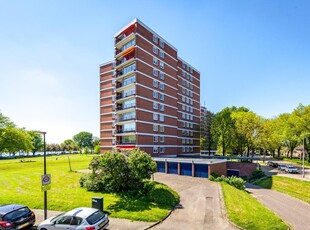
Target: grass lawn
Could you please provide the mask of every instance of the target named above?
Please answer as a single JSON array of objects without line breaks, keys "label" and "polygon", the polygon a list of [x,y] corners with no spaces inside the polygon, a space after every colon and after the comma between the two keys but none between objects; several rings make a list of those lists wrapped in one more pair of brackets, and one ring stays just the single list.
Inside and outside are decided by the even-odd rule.
[{"label": "grass lawn", "polygon": [[291,178],[278,176],[271,176],[273,177],[268,177],[262,180],[257,182],[256,185],[266,188],[271,189],[273,189],[280,192],[285,193],[289,195],[302,200],[308,203],[310,203],[310,192],[309,194],[310,188],[310,182]]},{"label": "grass lawn", "polygon": [[[133,220],[150,221],[157,221],[165,217],[172,207],[162,206],[155,203],[151,203],[141,199],[126,198],[118,195],[94,192],[88,192],[85,188],[80,188],[79,181],[81,174],[77,170],[87,169],[92,157],[91,155],[70,155],[70,159],[73,172],[69,171],[68,155],[63,155],[57,156],[47,156],[47,173],[51,175],[51,190],[48,191],[48,210],[67,211],[76,207],[91,207],[91,197],[99,196],[104,197],[104,211],[108,213],[111,217],[124,218]],[[4,160],[0,160],[0,185],[1,191],[0,200],[0,204],[13,203],[23,204],[36,209],[43,209],[43,192],[41,192],[41,176],[43,173],[43,157],[37,157],[33,158],[25,158],[25,162],[21,162],[20,159]],[[164,185],[158,184],[157,186],[163,187],[173,193],[174,191],[170,190]],[[174,195],[178,196],[175,192]]]},{"label": "grass lawn", "polygon": [[245,191],[239,190],[234,187],[223,182],[221,183],[228,217],[232,222],[241,227],[245,229],[255,230],[268,229],[273,230],[288,229],[288,227],[282,220],[253,197]]},{"label": "grass lawn", "polygon": [[[302,165],[302,160],[301,160],[298,158],[292,158],[294,159],[287,158],[283,158],[283,162],[284,161],[295,163],[301,165]],[[310,167],[310,163],[306,160],[308,159],[305,159],[304,164],[305,166]]]}]

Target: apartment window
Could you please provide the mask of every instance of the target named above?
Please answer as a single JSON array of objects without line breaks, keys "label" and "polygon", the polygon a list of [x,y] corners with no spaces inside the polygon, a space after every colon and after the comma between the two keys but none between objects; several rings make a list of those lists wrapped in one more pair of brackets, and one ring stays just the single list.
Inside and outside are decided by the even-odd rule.
[{"label": "apartment window", "polygon": [[163,69],[164,69],[164,63],[162,62],[160,62],[160,68]]},{"label": "apartment window", "polygon": [[158,125],[155,125],[154,123],[153,127],[153,131],[158,131]]},{"label": "apartment window", "polygon": [[161,58],[164,58],[164,52],[162,51],[160,51],[159,54]]},{"label": "apartment window", "polygon": [[193,107],[190,107],[190,111],[192,114],[193,110]]},{"label": "apartment window", "polygon": [[164,115],[162,114],[160,114],[160,121],[162,121],[163,123],[164,119]]},{"label": "apartment window", "polygon": [[185,115],[186,117],[185,113],[182,113],[182,119],[185,119]]},{"label": "apartment window", "polygon": [[112,102],[115,102],[115,96],[112,97]]},{"label": "apartment window", "polygon": [[182,87],[182,93],[185,94],[185,88]]},{"label": "apartment window", "polygon": [[193,128],[193,123],[190,123],[190,128]]},{"label": "apartment window", "polygon": [[191,67],[187,66],[186,70],[189,71],[189,68]]},{"label": "apartment window", "polygon": [[190,151],[193,152],[193,147],[190,147]]},{"label": "apartment window", "polygon": [[189,139],[186,139],[186,144],[189,144]]},{"label": "apartment window", "polygon": [[114,95],[115,91],[115,88],[112,88],[112,92]]},{"label": "apartment window", "polygon": [[182,69],[182,76],[185,77],[185,73]]},{"label": "apartment window", "polygon": [[160,136],[160,142],[163,143],[164,141],[164,136]]},{"label": "apartment window", "polygon": [[158,120],[158,114],[157,113],[153,113],[153,120]]},{"label": "apartment window", "polygon": [[186,85],[188,88],[190,83],[188,81],[187,83],[186,81]]},{"label": "apartment window", "polygon": [[157,102],[153,102],[153,109],[156,109],[157,111],[158,107],[158,103]]},{"label": "apartment window", "polygon": [[182,63],[182,67],[185,68],[185,63]]},{"label": "apartment window", "polygon": [[158,142],[158,136],[153,136],[153,142]]},{"label": "apartment window", "polygon": [[154,35],[153,36],[153,41],[156,43],[158,43],[158,37]]},{"label": "apartment window", "polygon": [[159,106],[161,111],[164,111],[164,105],[163,104],[159,104],[161,105]]},{"label": "apartment window", "polygon": [[160,132],[164,132],[164,126],[160,126]]},{"label": "apartment window", "polygon": [[114,79],[112,79],[112,85],[115,85],[116,80]]},{"label": "apartment window", "polygon": [[186,127],[186,122],[182,122],[183,126],[183,128]]},{"label": "apartment window", "polygon": [[186,97],[182,96],[182,102],[185,102],[185,98]]},{"label": "apartment window", "polygon": [[191,75],[193,73],[193,69],[191,67],[190,71]]},{"label": "apartment window", "polygon": [[158,88],[158,81],[154,80],[153,81],[153,86],[156,88]]},{"label": "apartment window", "polygon": [[112,108],[113,112],[115,109],[115,105],[113,103]]},{"label": "apartment window", "polygon": [[190,139],[190,144],[193,144],[193,139]]},{"label": "apartment window", "polygon": [[153,153],[156,154],[158,153],[158,147],[153,147]]},{"label": "apartment window", "polygon": [[191,83],[190,85],[190,89],[193,89],[193,85]]},{"label": "apartment window", "polygon": [[164,90],[164,84],[162,83],[160,83],[160,89],[163,90]]},{"label": "apartment window", "polygon": [[164,101],[164,94],[160,94],[160,100]]},{"label": "apartment window", "polygon": [[154,69],[153,70],[153,74],[154,76],[158,76],[158,70]]},{"label": "apartment window", "polygon": [[193,77],[192,76],[189,77],[191,82],[192,80],[193,82]]},{"label": "apartment window", "polygon": [[193,97],[193,92],[192,91],[188,92],[190,93],[190,97]]},{"label": "apartment window", "polygon": [[190,99],[190,104],[193,105],[193,100]]},{"label": "apartment window", "polygon": [[156,98],[158,98],[158,92],[154,91],[153,93],[153,97]]},{"label": "apartment window", "polygon": [[112,143],[114,146],[115,142],[115,139],[112,139]]},{"label": "apartment window", "polygon": [[156,54],[158,54],[158,48],[154,46],[153,47],[153,52]]},{"label": "apartment window", "polygon": [[160,45],[163,49],[164,47],[164,43],[161,39],[160,41]]},{"label": "apartment window", "polygon": [[160,79],[163,80],[164,80],[164,73],[160,72]]},{"label": "apartment window", "polygon": [[182,105],[182,110],[185,110],[185,105]]},{"label": "apartment window", "polygon": [[[182,151],[184,154],[185,150],[185,147],[182,147]],[[154,153],[154,150],[153,151]]]},{"label": "apartment window", "polygon": [[182,144],[186,144],[186,139],[183,138],[182,140]]},{"label": "apartment window", "polygon": [[164,147],[160,147],[160,153],[164,153],[165,152],[165,148]]},{"label": "apartment window", "polygon": [[158,60],[155,58],[153,58],[153,63],[154,65],[158,65]]}]

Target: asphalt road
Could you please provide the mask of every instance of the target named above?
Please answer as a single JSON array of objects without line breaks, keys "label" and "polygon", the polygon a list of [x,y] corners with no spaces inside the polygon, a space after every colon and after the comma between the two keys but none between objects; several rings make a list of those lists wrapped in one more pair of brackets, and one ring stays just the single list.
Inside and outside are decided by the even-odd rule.
[{"label": "asphalt road", "polygon": [[261,187],[250,184],[246,184],[247,187],[246,190],[255,197],[268,208],[279,216],[296,230],[310,230],[310,205],[306,203],[295,198],[291,197],[287,195],[273,190],[261,188]]},{"label": "asphalt road", "polygon": [[166,184],[180,194],[180,203],[181,207],[172,212],[172,214],[162,223],[156,226],[154,229],[164,230],[185,229],[197,230],[210,229],[226,230],[231,229],[236,229],[231,225],[229,224],[225,217],[225,210],[223,202],[221,199],[220,192],[221,192],[219,183],[215,183],[203,178],[190,177],[186,176],[180,176],[168,174],[156,173],[155,176],[155,180]]}]

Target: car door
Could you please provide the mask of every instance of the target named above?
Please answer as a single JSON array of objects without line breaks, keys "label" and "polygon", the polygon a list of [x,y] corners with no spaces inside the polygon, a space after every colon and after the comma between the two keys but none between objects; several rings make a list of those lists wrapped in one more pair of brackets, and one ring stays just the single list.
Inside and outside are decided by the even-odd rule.
[{"label": "car door", "polygon": [[72,220],[72,216],[63,216],[59,218],[54,222],[54,229],[57,230],[70,230],[71,228],[70,224]]}]

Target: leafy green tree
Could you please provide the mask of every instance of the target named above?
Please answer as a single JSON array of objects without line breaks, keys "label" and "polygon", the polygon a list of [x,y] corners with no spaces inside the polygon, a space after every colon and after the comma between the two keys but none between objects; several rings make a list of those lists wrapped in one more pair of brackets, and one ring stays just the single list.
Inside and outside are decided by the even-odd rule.
[{"label": "leafy green tree", "polygon": [[0,128],[0,152],[7,152],[12,153],[15,155],[16,152],[21,151],[28,152],[32,150],[33,148],[31,137],[28,133],[16,128],[12,127],[8,127],[4,128]]},{"label": "leafy green tree", "polygon": [[16,125],[9,119],[11,118],[4,116],[0,111],[0,128],[11,127],[16,127]]},{"label": "leafy green tree", "polygon": [[249,156],[250,150],[254,151],[255,147],[258,143],[259,137],[261,133],[262,125],[262,118],[257,115],[253,112],[249,111],[233,111],[231,114],[232,119],[234,122],[235,129],[237,133],[241,136],[246,138],[245,139],[247,144],[247,156]]},{"label": "leafy green tree", "polygon": [[93,135],[91,133],[87,132],[81,132],[79,133],[75,135],[74,135],[73,139],[77,144],[80,148],[86,148],[84,147],[92,148],[93,144]]},{"label": "leafy green tree", "polygon": [[79,147],[76,142],[75,143],[72,139],[69,139],[65,140],[62,144],[63,148],[64,148],[68,151],[73,152],[71,151],[76,151],[80,148]]},{"label": "leafy green tree", "polygon": [[292,159],[293,153],[294,150],[300,141],[300,138],[301,132],[298,128],[296,124],[297,121],[298,123],[298,118],[296,115],[287,113],[285,114],[280,115],[283,116],[283,120],[285,121],[284,126],[284,130],[283,134],[284,140],[285,145],[288,147],[290,155],[291,160]]},{"label": "leafy green tree", "polygon": [[29,134],[31,138],[32,144],[33,147],[31,151],[32,151],[33,154],[35,154],[35,152],[42,150],[44,146],[44,144],[42,136],[38,133],[34,131],[28,131],[28,135]]},{"label": "leafy green tree", "polygon": [[100,145],[96,145],[94,149],[94,153],[96,154],[100,154]]}]

